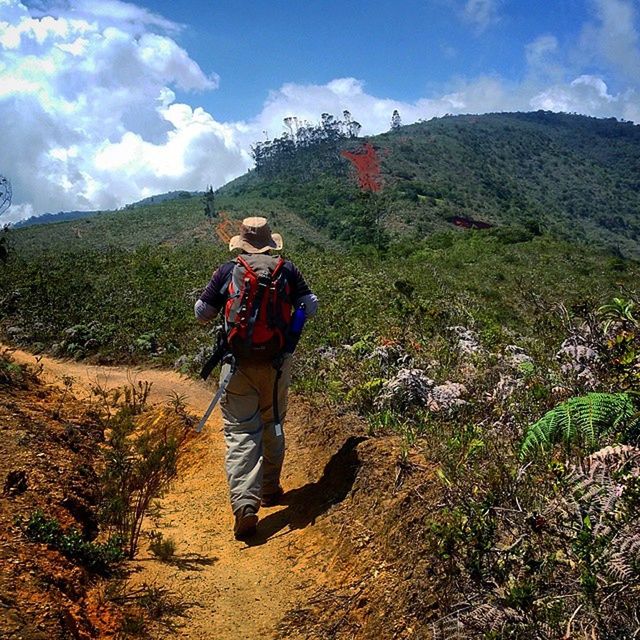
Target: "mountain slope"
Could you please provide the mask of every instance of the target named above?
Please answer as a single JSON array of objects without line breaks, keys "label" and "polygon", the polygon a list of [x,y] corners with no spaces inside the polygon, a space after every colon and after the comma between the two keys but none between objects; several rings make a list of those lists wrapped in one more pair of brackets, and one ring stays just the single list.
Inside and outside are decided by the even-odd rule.
[{"label": "mountain slope", "polygon": [[339,152],[359,148],[361,141],[343,140],[328,150],[326,142],[288,154],[285,147],[273,171],[269,165],[227,185],[221,192],[237,199],[253,193],[283,202],[332,236],[352,243],[372,240],[369,230],[378,216],[389,237],[423,235],[448,227],[455,216],[497,225],[520,225],[535,233],[544,231],[569,240],[593,244],[640,258],[640,127],[632,124],[573,115],[538,112],[446,117],[412,125],[370,139],[380,161],[382,192],[371,197],[359,192],[351,165]]},{"label": "mountain slope", "polygon": [[[544,233],[566,240],[587,244],[635,259],[640,258],[640,129],[631,123],[546,112],[444,117],[404,127],[369,139],[379,163],[381,191],[374,194],[359,190],[355,170],[342,151],[360,152],[365,141],[358,139],[334,139],[296,148],[291,141],[275,154],[275,160],[234,180],[216,192],[215,207],[236,219],[255,214],[266,215],[290,237],[290,242],[326,246],[336,240],[348,245],[367,244],[385,245],[396,240],[421,239],[436,232],[452,229],[452,224],[501,227],[497,234],[519,234],[523,239]],[[204,218],[201,197],[182,193],[171,201],[159,196],[118,211],[44,227],[39,225],[15,234],[15,242],[24,251],[42,251],[45,247],[72,250],[79,246],[133,248],[144,244],[189,243],[195,238],[215,240],[214,225]]]}]

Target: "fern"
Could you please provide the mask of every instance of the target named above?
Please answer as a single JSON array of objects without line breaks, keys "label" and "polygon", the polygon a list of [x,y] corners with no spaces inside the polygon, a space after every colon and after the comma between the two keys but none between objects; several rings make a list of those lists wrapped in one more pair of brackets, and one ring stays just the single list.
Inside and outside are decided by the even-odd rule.
[{"label": "fern", "polygon": [[591,393],[585,396],[570,398],[545,414],[542,418],[530,426],[521,445],[520,456],[525,457],[537,449],[543,449],[559,442],[569,445],[578,445],[589,450],[597,448],[600,438],[626,424],[629,428],[636,412],[630,396],[625,393],[612,394],[604,393]]},{"label": "fern", "polygon": [[617,445],[613,446],[608,446],[592,454],[587,458],[586,463],[590,469],[597,465],[605,465],[614,472],[619,472],[630,464],[635,464],[640,458],[640,448],[629,445]]},{"label": "fern", "polygon": [[591,565],[600,575],[602,582],[604,574],[617,582],[640,585],[640,543],[637,483],[640,476],[640,448],[626,445],[618,445],[613,447],[606,447],[588,457],[572,469],[567,478],[569,493],[572,497],[569,506],[574,508],[574,522],[578,523],[577,528],[582,528],[585,516],[589,518],[594,538],[587,543],[592,554]]},{"label": "fern", "polygon": [[630,531],[626,531],[615,539],[618,548],[611,552],[608,558],[607,573],[613,577],[613,579],[623,582],[629,583],[633,581],[637,584],[640,579],[640,533]]}]

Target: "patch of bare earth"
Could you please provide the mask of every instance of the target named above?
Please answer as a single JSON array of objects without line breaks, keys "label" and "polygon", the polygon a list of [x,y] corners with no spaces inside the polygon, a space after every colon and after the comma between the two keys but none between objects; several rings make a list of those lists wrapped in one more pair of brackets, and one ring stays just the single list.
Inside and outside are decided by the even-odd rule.
[{"label": "patch of bare earth", "polygon": [[420,452],[407,452],[399,438],[391,436],[368,438],[362,436],[362,427],[354,416],[339,416],[316,408],[300,437],[322,449],[332,442],[343,442],[342,449],[334,456],[325,470],[325,475],[344,479],[345,496],[318,522],[315,535],[326,542],[321,556],[322,576],[304,603],[291,609],[279,626],[279,638],[316,640],[333,639],[431,639],[429,623],[437,612],[436,601],[429,584],[433,569],[423,552],[426,544],[424,523],[433,507],[438,491],[433,465],[427,463]]},{"label": "patch of bare earth", "polygon": [[[152,637],[193,639],[316,638],[426,638],[433,599],[429,590],[429,568],[420,561],[423,521],[436,493],[433,472],[419,455],[404,455],[396,438],[366,438],[364,426],[352,415],[337,415],[332,408],[293,397],[287,419],[287,453],[283,482],[286,492],[282,505],[261,510],[257,536],[247,543],[234,541],[223,466],[224,452],[220,415],[215,412],[202,434],[191,440],[182,460],[179,476],[144,530],[157,531],[176,542],[176,556],[168,562],[161,562],[150,553],[144,540],[138,558],[131,563],[130,589],[146,584],[169,590],[188,606],[184,616],[175,619],[173,628],[159,626],[147,629]],[[99,367],[43,359],[44,375],[59,381],[64,374],[74,376],[76,393],[89,387],[98,378],[103,386],[119,386],[133,379],[153,382],[151,401],[160,401],[176,392],[194,413],[203,413],[215,388],[165,371]],[[23,359],[34,359],[27,354],[16,354]]]},{"label": "patch of bare earth", "polygon": [[74,527],[92,539],[98,531],[95,510],[97,497],[94,458],[102,433],[94,418],[85,406],[60,389],[46,386],[31,378],[22,385],[0,385],[0,481],[2,488],[0,499],[0,637],[27,640],[110,637],[118,619],[117,608],[101,600],[102,580],[43,544],[36,544],[27,540],[18,521],[25,521],[38,509],[57,519],[65,529]]}]

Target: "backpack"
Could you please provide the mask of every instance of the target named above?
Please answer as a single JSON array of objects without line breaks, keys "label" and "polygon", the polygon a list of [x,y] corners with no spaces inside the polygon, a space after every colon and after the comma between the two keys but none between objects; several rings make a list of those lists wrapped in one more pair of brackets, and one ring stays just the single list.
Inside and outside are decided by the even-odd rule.
[{"label": "backpack", "polygon": [[225,305],[225,327],[229,349],[237,359],[264,362],[274,360],[284,349],[292,311],[289,285],[283,271],[284,258],[263,254],[245,254],[237,257],[227,287],[227,301]]}]

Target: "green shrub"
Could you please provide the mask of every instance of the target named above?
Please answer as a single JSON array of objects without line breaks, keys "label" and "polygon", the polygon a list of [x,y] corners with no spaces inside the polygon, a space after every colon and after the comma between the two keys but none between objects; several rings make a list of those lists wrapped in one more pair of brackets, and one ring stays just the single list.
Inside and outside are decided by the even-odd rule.
[{"label": "green shrub", "polygon": [[22,366],[15,363],[8,350],[0,350],[0,385],[23,387],[28,377],[26,369]]},{"label": "green shrub", "polygon": [[149,533],[151,540],[149,546],[149,551],[160,560],[165,562],[170,560],[174,557],[176,549],[176,542],[171,538],[165,538],[161,532],[154,531]]},{"label": "green shrub", "polygon": [[193,421],[186,413],[183,402],[178,398],[168,405],[150,410],[145,408],[146,393],[140,400],[140,391],[134,387],[123,393],[123,404],[106,420],[107,436],[104,448],[105,467],[102,476],[103,495],[101,516],[104,522],[119,536],[124,540],[127,557],[133,558],[137,551],[143,520],[149,509],[153,500],[161,496],[177,473],[177,466],[182,447],[191,429]]},{"label": "green shrub", "polygon": [[85,540],[80,532],[75,529],[64,531],[57,520],[46,516],[44,512],[37,509],[23,526],[23,530],[27,538],[34,542],[44,543],[55,549],[71,560],[83,565],[88,569],[97,573],[108,574],[112,572],[114,568],[124,557],[121,539],[116,536],[112,537],[105,543],[96,543]]},{"label": "green shrub", "polygon": [[0,360],[0,384],[10,386],[21,386],[24,381],[24,371],[22,367],[14,363],[9,361],[3,357]]},{"label": "green shrub", "polygon": [[363,412],[369,412],[373,410],[374,406],[374,401],[381,389],[385,381],[383,378],[374,378],[356,386],[349,391],[346,396],[346,402],[355,406],[358,411]]}]

